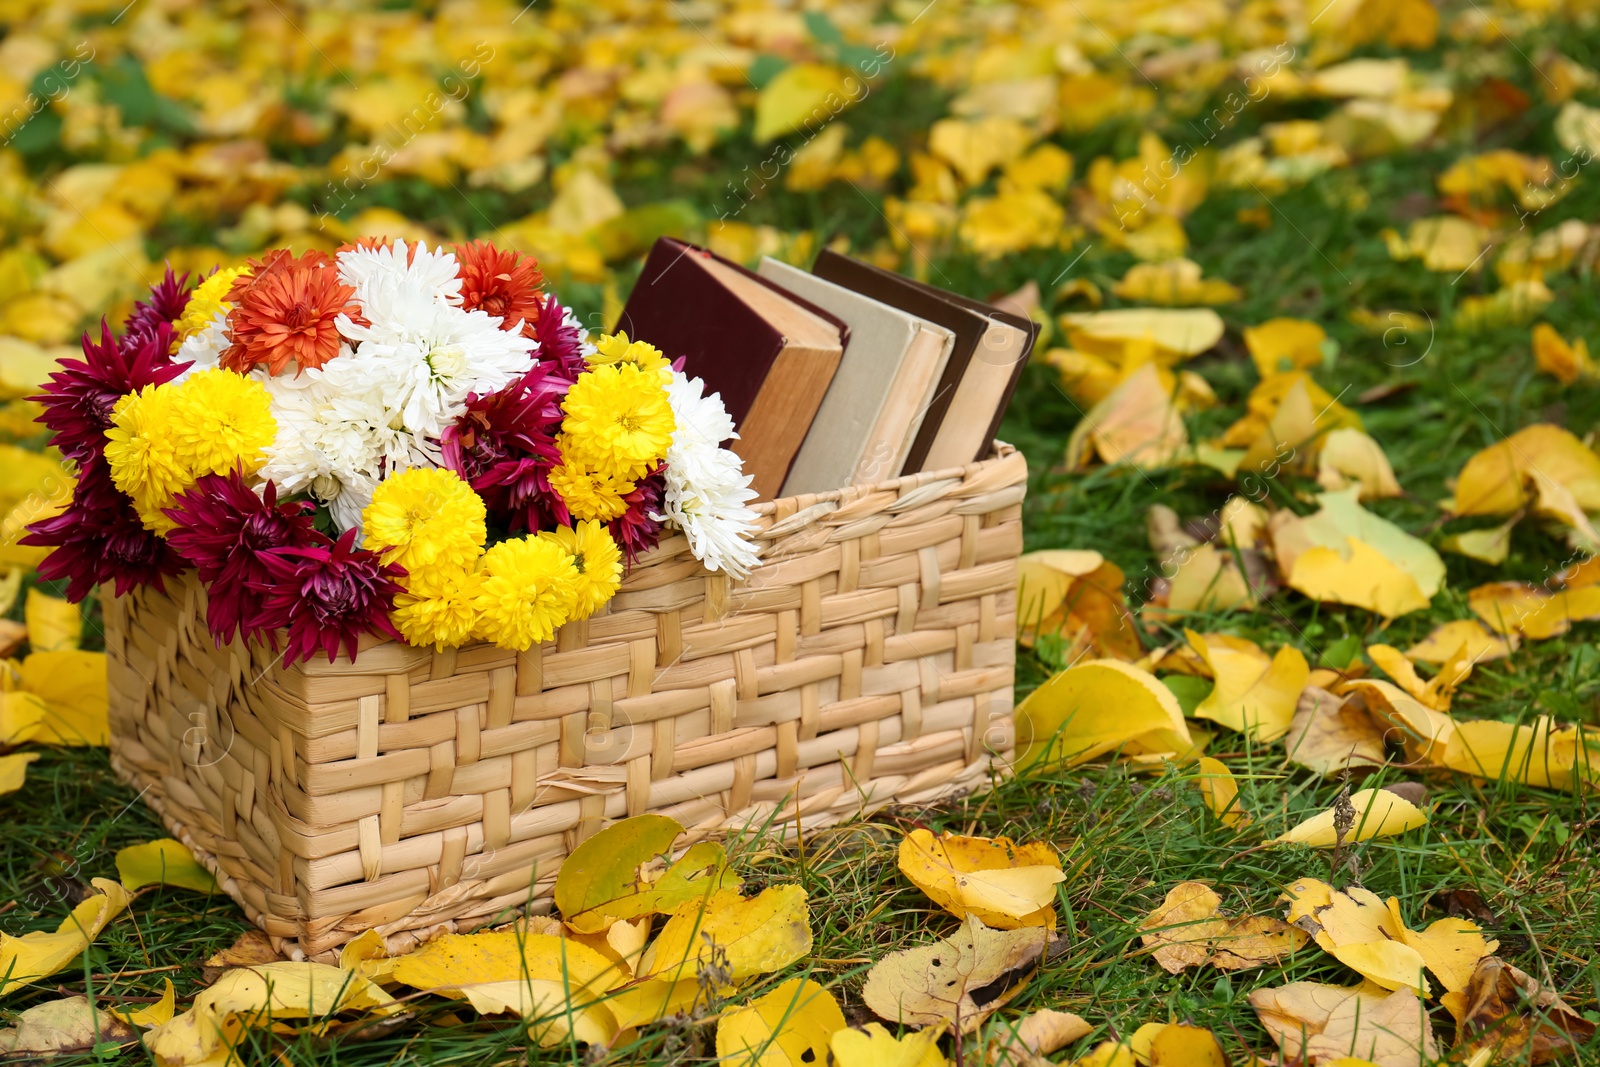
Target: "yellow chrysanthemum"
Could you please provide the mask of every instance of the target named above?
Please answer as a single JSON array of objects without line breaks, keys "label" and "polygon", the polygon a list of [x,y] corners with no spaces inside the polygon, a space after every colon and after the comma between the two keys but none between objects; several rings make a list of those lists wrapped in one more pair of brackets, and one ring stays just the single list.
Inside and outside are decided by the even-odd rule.
[{"label": "yellow chrysanthemum", "polygon": [[645,341],[630,341],[626,332],[620,331],[616,334],[602,334],[595,344],[595,352],[586,358],[590,366],[630,364],[655,373],[665,385],[671,379],[671,363],[657,347]]},{"label": "yellow chrysanthemum", "polygon": [[615,478],[567,457],[563,448],[563,464],[549,470],[549,480],[551,487],[561,498],[573,516],[578,519],[609,521],[622,515],[628,509],[624,497],[635,489],[634,481]]},{"label": "yellow chrysanthemum", "polygon": [[162,508],[170,505],[175,495],[191,483],[177,455],[173,422],[173,385],[146,386],[141,392],[124,395],[113,408],[111,426],[106,432],[105,455],[114,485],[132,500],[146,527],[163,535],[176,525],[160,513]]},{"label": "yellow chrysanthemum", "polygon": [[476,601],[483,588],[483,574],[469,568],[436,566],[407,577],[403,582],[406,591],[396,596],[392,620],[407,641],[414,646],[432,645],[439,649],[458,647],[472,639],[479,623],[479,612]]},{"label": "yellow chrysanthemum", "polygon": [[442,468],[415,468],[392,475],[378,485],[363,513],[364,547],[380,553],[385,563],[397,563],[414,575],[432,568],[464,568],[482,554],[486,535],[486,509],[482,500],[456,473]]},{"label": "yellow chrysanthemum", "polygon": [[276,436],[276,421],[272,415],[270,395],[260,382],[219,368],[199,371],[177,386],[172,396],[172,437],[177,459],[191,482],[206,474],[225,474],[241,467],[246,475],[256,473],[265,461],[265,452]]},{"label": "yellow chrysanthemum", "polygon": [[600,365],[579,375],[563,401],[563,431],[568,443],[564,455],[611,477],[630,480],[641,478],[666,455],[676,425],[665,385],[653,372],[630,363]]},{"label": "yellow chrysanthemum", "polygon": [[480,615],[475,635],[500,647],[520,651],[552,638],[556,629],[569,620],[576,605],[578,573],[571,557],[557,542],[535,536],[501,542],[488,550],[483,557],[481,588],[474,601]]},{"label": "yellow chrysanthemum", "polygon": [[199,284],[191,295],[183,314],[176,322],[172,350],[176,351],[183,340],[209,326],[218,313],[230,311],[234,305],[223,299],[237,279],[250,273],[250,267],[221,268]]},{"label": "yellow chrysanthemum", "polygon": [[539,537],[554,541],[569,555],[577,572],[576,590],[577,602],[572,615],[573,620],[586,618],[614,596],[620,585],[623,570],[621,552],[605,525],[596,521],[581,521],[574,527],[560,527],[540,533]]}]

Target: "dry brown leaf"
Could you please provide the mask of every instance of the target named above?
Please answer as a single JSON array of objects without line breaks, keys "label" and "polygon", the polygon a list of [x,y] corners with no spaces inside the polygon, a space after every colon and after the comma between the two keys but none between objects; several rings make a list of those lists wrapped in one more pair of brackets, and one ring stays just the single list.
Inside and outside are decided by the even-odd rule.
[{"label": "dry brown leaf", "polygon": [[1355,1003],[1362,1012],[1371,1010],[1386,999],[1390,991],[1370,982],[1347,987],[1314,982],[1295,982],[1284,986],[1259,988],[1249,993],[1249,1000],[1263,1026],[1278,1045],[1285,1062],[1305,1062],[1307,1043],[1323,1032],[1334,1012],[1347,1003]]},{"label": "dry brown leaf", "polygon": [[1375,767],[1385,763],[1384,731],[1369,715],[1362,702],[1345,698],[1311,684],[1301,693],[1289,731],[1284,740],[1288,760],[1324,776],[1329,776],[1353,767]]},{"label": "dry brown leaf", "polygon": [[250,929],[241,934],[233,945],[219,951],[206,960],[202,968],[202,975],[208,985],[214,983],[223,971],[230,968],[255,966],[276,961],[283,958],[272,946],[267,935],[260,930]]},{"label": "dry brown leaf", "polygon": [[1032,1013],[1016,1023],[1001,1023],[991,1028],[991,1036],[981,1060],[990,1067],[1050,1067],[1048,1056],[1092,1032],[1093,1027],[1076,1014],[1044,1009]]},{"label": "dry brown leaf", "polygon": [[1594,1039],[1596,1026],[1581,1016],[1559,997],[1525,973],[1494,956],[1480,960],[1465,989],[1441,999],[1458,1020],[1458,1033],[1454,1056],[1464,1060],[1490,1049],[1493,1062],[1545,1064],[1573,1056],[1578,1047]]},{"label": "dry brown leaf", "polygon": [[1270,916],[1249,916],[1231,920],[1220,912],[1221,899],[1212,888],[1197,882],[1183,882],[1171,889],[1161,905],[1141,922],[1142,940],[1146,946],[1155,946],[1152,956],[1167,972],[1177,974],[1189,967],[1209,964],[1223,970],[1240,970],[1265,966],[1303,946],[1309,938],[1305,932]]},{"label": "dry brown leaf", "polygon": [[1332,1009],[1321,1033],[1306,1040],[1305,1051],[1311,1062],[1337,1062],[1344,1058],[1368,1061],[1378,1067],[1423,1067],[1439,1057],[1427,1011],[1412,989],[1404,988],[1394,992],[1375,1004],[1363,1005],[1360,998],[1352,998]]},{"label": "dry brown leaf", "polygon": [[893,953],[880,960],[867,974],[861,998],[873,1012],[888,1021],[916,1027],[954,1025],[961,1033],[973,1032],[992,1013],[1019,993],[1038,967],[1051,936],[1040,926],[1007,931],[993,930],[971,916],[952,936],[939,942]]},{"label": "dry brown leaf", "polygon": [[132,1028],[104,1008],[96,1008],[85,996],[72,996],[35,1005],[24,1010],[17,1015],[13,1026],[0,1030],[0,1061],[38,1062],[45,1059],[90,1052],[100,1046],[131,1044],[136,1036]]},{"label": "dry brown leaf", "polygon": [[1106,465],[1129,464],[1140,469],[1154,469],[1170,465],[1184,452],[1189,442],[1187,431],[1175,405],[1171,390],[1164,384],[1159,366],[1147,362],[1133,372],[1087,413],[1074,430],[1067,445],[1066,464],[1069,469],[1078,469],[1088,464],[1090,447]]}]

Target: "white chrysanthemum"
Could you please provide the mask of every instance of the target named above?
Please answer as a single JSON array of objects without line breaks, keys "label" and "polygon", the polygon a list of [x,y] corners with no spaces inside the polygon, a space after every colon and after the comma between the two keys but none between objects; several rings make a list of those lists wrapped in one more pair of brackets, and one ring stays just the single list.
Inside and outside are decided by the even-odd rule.
[{"label": "white chrysanthemum", "polygon": [[422,241],[408,248],[406,242],[397,239],[387,246],[347,249],[336,254],[340,281],[356,288],[355,299],[370,320],[390,317],[399,312],[399,306],[409,303],[440,303],[459,305],[462,299],[458,264],[454,254],[441,249],[431,250]]},{"label": "white chrysanthemum", "polygon": [[753,511],[746,505],[756,496],[736,454],[719,446],[721,441],[737,436],[719,395],[703,396],[703,382],[674,371],[668,391],[676,426],[666,458],[665,489],[662,514],[651,517],[670,523],[685,532],[692,554],[712,570],[721,570],[735,578],[745,578],[760,560],[748,537],[758,529]]},{"label": "white chrysanthemum", "polygon": [[356,389],[377,387],[405,430],[422,438],[438,438],[448,423],[463,412],[468,395],[495,393],[531,368],[534,340],[500,329],[500,318],[446,304],[415,302],[382,317],[368,313],[372,325],[361,326],[342,316],[338,320],[340,331],[358,343],[349,360],[332,360],[323,368],[329,379]]},{"label": "white chrysanthemum", "polygon": [[201,370],[218,367],[223,353],[232,344],[226,333],[227,311],[218,312],[205,327],[183,340],[174,358],[174,362],[191,364],[178,376],[180,381]]},{"label": "white chrysanthemum", "polygon": [[264,377],[279,430],[261,474],[289,493],[307,491],[328,505],[340,530],[359,525],[360,516],[381,476],[418,465],[437,465],[438,446],[398,427],[392,410],[386,405],[382,389],[376,383],[356,384],[350,376],[330,377],[329,368],[354,362],[355,357],[347,353],[321,367],[293,376]]},{"label": "white chrysanthemum", "polygon": [[579,341],[579,351],[586,361],[597,352],[597,348],[589,339],[589,331],[584,326],[571,307],[563,307],[563,324],[576,331]]}]

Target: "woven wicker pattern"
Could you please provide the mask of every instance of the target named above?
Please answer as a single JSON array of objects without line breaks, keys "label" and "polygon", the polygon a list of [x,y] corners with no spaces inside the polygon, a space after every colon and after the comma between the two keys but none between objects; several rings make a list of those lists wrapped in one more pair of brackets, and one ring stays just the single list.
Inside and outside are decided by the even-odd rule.
[{"label": "woven wicker pattern", "polygon": [[236,643],[217,650],[204,625],[205,594],[194,578],[106,602],[114,764],[283,950],[325,960],[354,935],[376,927],[397,951],[445,931],[472,928],[516,908],[546,904],[561,859],[608,820],[655,810],[678,819],[695,837],[769,823],[818,827],[891,803],[925,802],[982,784],[1011,749],[1016,574],[1026,467],[1020,454],[1001,444],[991,459],[967,467],[763,505],[762,566],[743,584],[706,571],[675,536],[637,563],[603,613],[563,628],[554,642],[519,654],[480,644],[441,653],[387,642],[366,645],[353,662],[318,659],[284,670],[272,651]]}]

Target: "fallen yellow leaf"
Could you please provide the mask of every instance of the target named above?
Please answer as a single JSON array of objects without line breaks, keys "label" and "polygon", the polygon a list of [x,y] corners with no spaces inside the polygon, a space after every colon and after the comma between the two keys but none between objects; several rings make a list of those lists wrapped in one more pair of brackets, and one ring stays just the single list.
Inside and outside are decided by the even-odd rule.
[{"label": "fallen yellow leaf", "polygon": [[1582,378],[1593,378],[1600,372],[1591,361],[1585,339],[1578,338],[1570,344],[1548,323],[1537,323],[1532,330],[1532,347],[1536,365],[1539,370],[1556,378],[1565,385],[1570,385]]},{"label": "fallen yellow leaf", "polygon": [[952,1026],[965,1033],[978,1029],[989,1015],[1021,992],[1038,966],[1051,936],[1044,928],[1028,927],[1005,931],[993,930],[971,915],[953,935],[934,944],[899,951],[882,958],[867,974],[861,996],[868,1008],[885,1020],[909,1026]]},{"label": "fallen yellow leaf", "polygon": [[720,890],[704,901],[694,900],[680,905],[645,952],[637,968],[639,974],[654,979],[675,982],[696,976],[714,956],[733,983],[780,970],[804,956],[811,950],[812,940],[805,889],[795,885],[776,885],[754,897],[746,899],[735,890]]},{"label": "fallen yellow leaf", "polygon": [[1509,514],[1534,503],[1531,480],[1535,471],[1569,491],[1577,505],[1586,512],[1600,511],[1600,458],[1569,431],[1554,425],[1541,423],[1527,426],[1470,457],[1457,477],[1451,513],[1461,516]]},{"label": "fallen yellow leaf", "polygon": [[26,770],[27,766],[39,758],[39,752],[21,752],[0,755],[0,796],[19,790],[25,782]]},{"label": "fallen yellow leaf", "polygon": [[1195,717],[1211,720],[1262,742],[1275,741],[1288,732],[1300,694],[1309,678],[1309,666],[1301,653],[1290,645],[1280,648],[1269,665],[1262,669],[1254,657],[1220,645],[1214,646],[1198,633],[1186,631],[1187,640],[1208,667],[1216,683],[1212,691],[1194,710]]},{"label": "fallen yellow leaf", "polygon": [[1242,292],[1235,286],[1223,280],[1203,277],[1200,265],[1186,258],[1180,257],[1159,262],[1134,264],[1113,288],[1113,293],[1126,301],[1167,306],[1229,303],[1240,299]]},{"label": "fallen yellow leaf", "polygon": [[179,841],[169,838],[125,847],[116,854],[115,861],[121,882],[130,892],[148,885],[161,884],[207,893],[215,892],[217,888],[213,875],[198,863],[191,851]]},{"label": "fallen yellow leaf", "polygon": [[80,607],[64,599],[47,595],[36,587],[29,589],[26,599],[24,617],[31,649],[35,652],[52,652],[77,649],[81,643],[82,621]]},{"label": "fallen yellow leaf", "polygon": [[1155,345],[1168,363],[1210,350],[1221,338],[1225,328],[1222,319],[1211,309],[1182,309],[1131,308],[1106,311],[1068,314],[1061,317],[1074,348],[1093,350],[1096,343],[1117,345],[1131,341],[1147,341]]},{"label": "fallen yellow leaf", "polygon": [[[1381,789],[1366,789],[1353,794],[1348,800],[1353,810],[1353,820],[1342,839],[1347,842],[1355,842],[1399,834],[1424,825],[1427,817],[1415,805],[1394,793]],[[1316,847],[1334,848],[1341,837],[1337,830],[1338,806],[1307,819],[1273,840],[1278,843],[1296,843]]]},{"label": "fallen yellow leaf", "polygon": [[1253,819],[1238,801],[1238,785],[1233,775],[1226,765],[1214,758],[1202,756],[1198,760],[1196,783],[1208,808],[1224,825],[1237,829],[1249,825]]},{"label": "fallen yellow leaf", "polygon": [[846,1022],[837,1001],[825,988],[808,979],[792,979],[746,1005],[730,1009],[719,1019],[716,1032],[716,1049],[719,1063],[757,1067],[798,1067],[827,1064],[832,1037],[846,1030]]},{"label": "fallen yellow leaf", "polygon": [[1600,586],[1588,585],[1570,589],[1553,590],[1517,582],[1496,582],[1473,588],[1468,595],[1468,606],[1489,628],[1499,634],[1520,635],[1535,641],[1565,634],[1573,622],[1600,619]]},{"label": "fallen yellow leaf", "polygon": [[1472,664],[1461,649],[1448,661],[1441,666],[1433,679],[1424,681],[1416,671],[1411,661],[1397,649],[1385,644],[1371,644],[1366,649],[1368,657],[1404,691],[1424,706],[1440,712],[1449,712],[1454,691],[1471,674]]},{"label": "fallen yellow leaf", "polygon": [[1078,663],[1045,682],[1017,707],[1018,768],[1074,765],[1094,759],[1144,734],[1164,730],[1189,744],[1190,736],[1181,708],[1170,690],[1146,671],[1112,660],[1095,660]]},{"label": "fallen yellow leaf", "polygon": [[1476,664],[1504,658],[1517,648],[1521,639],[1514,632],[1505,638],[1489,632],[1477,620],[1463,619],[1441,624],[1420,642],[1405,651],[1406,656],[1414,661],[1441,664],[1447,661],[1460,651],[1469,662]]},{"label": "fallen yellow leaf", "polygon": [[125,909],[129,899],[126,890],[116,881],[95,877],[91,883],[96,892],[79,903],[54,932],[39,931],[18,936],[0,934],[0,993],[9,992],[19,986],[60,972],[82,953],[94,940],[109,922]]},{"label": "fallen yellow leaf", "polygon": [[836,1031],[830,1041],[835,1067],[949,1067],[948,1061],[938,1049],[940,1030],[933,1028],[913,1031],[899,1037],[889,1033],[880,1023],[870,1022],[859,1028],[847,1028]]},{"label": "fallen yellow leaf", "polygon": [[1016,845],[1006,838],[994,839],[943,834],[936,837],[931,831],[918,828],[904,838],[899,849],[899,868],[912,883],[958,919],[972,914],[994,929],[1055,925],[1055,886],[1066,879],[1059,858],[1049,846],[1038,842]]},{"label": "fallen yellow leaf", "polygon": [[1343,490],[1354,484],[1359,489],[1358,498],[1362,501],[1401,496],[1402,489],[1384,452],[1375,440],[1362,431],[1347,427],[1338,427],[1324,435],[1317,456],[1318,468],[1317,481],[1322,488],[1332,491]]},{"label": "fallen yellow leaf", "polygon": [[1321,326],[1311,321],[1293,318],[1274,318],[1258,325],[1243,328],[1243,339],[1260,376],[1264,379],[1280,374],[1313,367],[1323,362],[1327,334]]},{"label": "fallen yellow leaf", "polygon": [[865,85],[857,75],[832,66],[814,63],[797,63],[784,68],[761,89],[757,98],[753,136],[757,143],[763,143],[800,129],[815,128],[825,125],[851,104],[866,96]]},{"label": "fallen yellow leaf", "polygon": [[343,1011],[374,1011],[384,1015],[393,1010],[393,998],[380,988],[350,971],[318,963],[285,961],[226,971],[213,985],[197,994],[188,1010],[148,1032],[144,1042],[159,1066],[209,1065],[220,1052],[225,1060],[230,1046],[246,1026],[263,1027],[275,1021],[331,1017]]},{"label": "fallen yellow leaf", "polygon": [[1530,786],[1578,791],[1580,786],[1600,781],[1600,733],[1576,724],[1557,724],[1551,717],[1540,715],[1529,725],[1486,720],[1459,722],[1444,749],[1439,762],[1452,770],[1484,779],[1514,781]]}]

